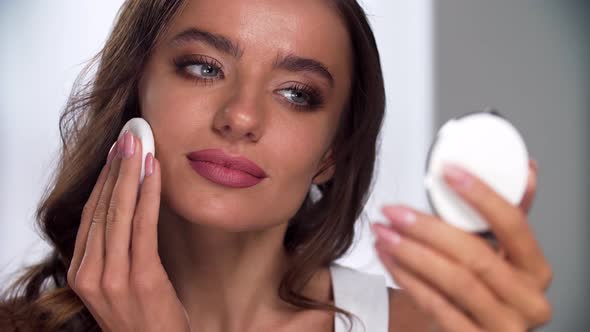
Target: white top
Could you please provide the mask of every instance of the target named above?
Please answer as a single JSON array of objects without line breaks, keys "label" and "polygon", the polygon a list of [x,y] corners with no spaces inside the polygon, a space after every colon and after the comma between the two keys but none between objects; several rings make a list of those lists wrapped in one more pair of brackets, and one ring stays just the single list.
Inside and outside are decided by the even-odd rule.
[{"label": "white top", "polygon": [[[358,316],[358,318],[353,316],[353,327],[350,332],[387,332],[389,324],[389,298],[384,276],[366,273],[333,263],[330,267],[334,300],[336,306]],[[347,332],[349,327],[349,323],[344,314],[336,313],[334,322],[335,332]]]}]

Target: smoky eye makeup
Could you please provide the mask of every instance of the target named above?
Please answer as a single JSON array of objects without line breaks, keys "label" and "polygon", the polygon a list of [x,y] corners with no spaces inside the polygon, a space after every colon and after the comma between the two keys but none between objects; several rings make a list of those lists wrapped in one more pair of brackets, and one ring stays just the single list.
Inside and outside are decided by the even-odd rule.
[{"label": "smoky eye makeup", "polygon": [[172,63],[176,73],[177,74],[182,77],[190,80],[196,83],[212,83],[225,77],[222,64],[218,61],[210,57],[196,54],[191,54],[189,55],[185,55],[173,58]]},{"label": "smoky eye makeup", "polygon": [[[172,58],[172,65],[176,74],[182,78],[186,79],[196,84],[209,85],[225,78],[225,74],[221,63],[213,58],[208,56],[197,54],[188,54]],[[283,105],[299,111],[313,111],[321,108],[325,103],[325,98],[320,89],[310,84],[295,81],[291,81],[286,83],[284,87],[274,90],[274,93]]]},{"label": "smoky eye makeup", "polygon": [[310,85],[298,82],[289,82],[286,87],[275,90],[275,93],[287,102],[287,106],[289,106],[299,110],[305,110],[312,111],[320,108],[325,104],[325,99],[320,90]]}]

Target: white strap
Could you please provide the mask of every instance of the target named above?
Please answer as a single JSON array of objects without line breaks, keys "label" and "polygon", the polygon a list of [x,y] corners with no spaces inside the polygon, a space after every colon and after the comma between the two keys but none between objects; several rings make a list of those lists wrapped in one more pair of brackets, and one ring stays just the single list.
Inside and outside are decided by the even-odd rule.
[{"label": "white strap", "polygon": [[[350,332],[388,332],[389,308],[389,299],[384,276],[366,273],[333,263],[330,267],[331,271],[334,301],[337,306],[359,317],[353,317],[353,327]],[[347,332],[349,327],[349,323],[344,314],[336,313],[334,322],[335,326],[335,332]]]}]

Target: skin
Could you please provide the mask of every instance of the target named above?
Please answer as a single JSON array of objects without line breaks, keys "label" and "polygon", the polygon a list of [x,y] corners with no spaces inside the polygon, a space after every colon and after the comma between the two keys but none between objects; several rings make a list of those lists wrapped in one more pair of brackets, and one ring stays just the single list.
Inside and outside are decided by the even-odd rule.
[{"label": "skin", "polygon": [[[149,155],[146,161],[146,176],[138,197],[137,187],[141,163],[141,142],[127,132],[116,144],[84,209],[67,280],[105,331],[332,331],[334,315],[320,311],[298,312],[280,301],[276,292],[280,278],[290,263],[281,246],[289,218],[296,212],[311,184],[324,182],[333,175],[333,167],[318,175],[318,171],[330,161],[330,147],[342,109],[350,92],[351,62],[350,44],[345,27],[336,13],[320,1],[220,0],[190,2],[152,53],[138,85],[142,116],[152,125],[158,160]],[[525,270],[530,266],[546,269],[533,237],[521,215],[478,184],[472,201],[487,207],[487,215],[509,257],[505,258],[486,250],[481,241],[421,214],[411,228],[394,224],[376,229],[378,251],[386,267],[408,292],[389,291],[391,313],[390,330],[420,331],[432,322],[450,331],[461,325],[493,331],[497,326],[478,318],[493,314],[497,321],[528,316],[526,303],[503,298],[503,306],[489,299],[510,294],[510,290],[540,301],[547,280],[536,278],[538,270]],[[243,155],[258,164],[269,176],[254,187],[239,189],[225,187],[202,178],[190,168],[186,156],[188,152],[217,147],[232,155]],[[438,269],[452,274],[452,267],[472,276],[474,286],[490,306],[472,317],[462,313],[476,311],[454,297],[461,290],[443,288],[444,280],[429,280],[428,274],[441,272],[418,264],[422,255],[440,259]],[[175,36],[190,27],[225,37],[240,46],[238,52],[224,52],[203,40],[169,44]],[[278,69],[272,64],[289,54],[321,61],[333,78],[333,84],[316,72]],[[295,82],[312,87],[323,95],[322,107],[311,109],[293,108],[294,98],[284,91]],[[332,302],[330,271],[321,268],[303,293],[320,301]],[[500,272],[484,273],[482,278],[471,272],[470,260],[457,251],[482,253],[492,267],[501,266]],[[195,63],[178,72],[173,61],[185,55],[200,55],[220,68],[223,74]],[[402,237],[397,246],[387,241],[394,229]],[[513,284],[496,286],[493,282],[508,276]],[[531,316],[530,322],[540,321],[542,310]],[[428,231],[431,224],[437,224],[437,237]],[[194,80],[213,74],[215,81]],[[517,235],[510,235],[515,225],[519,225]],[[460,251],[451,245],[461,243]]]},{"label": "skin", "polygon": [[[400,297],[411,298],[417,309],[402,319],[411,332],[431,328],[443,331],[526,331],[544,324],[550,320],[552,309],[544,293],[549,286],[552,278],[552,271],[528,223],[527,216],[535,195],[537,174],[536,162],[531,161],[527,190],[519,206],[514,206],[501,197],[480,179],[461,168],[445,172],[445,181],[459,196],[485,218],[498,240],[499,250],[495,251],[480,238],[443,223],[441,219],[405,206],[388,206],[382,210],[390,223],[384,225],[376,224],[372,227],[377,236],[376,247],[379,257],[393,277],[407,292]],[[398,299],[399,307],[409,308],[407,300]],[[390,315],[397,314],[396,308],[392,307]],[[420,322],[419,316],[426,318]]]}]

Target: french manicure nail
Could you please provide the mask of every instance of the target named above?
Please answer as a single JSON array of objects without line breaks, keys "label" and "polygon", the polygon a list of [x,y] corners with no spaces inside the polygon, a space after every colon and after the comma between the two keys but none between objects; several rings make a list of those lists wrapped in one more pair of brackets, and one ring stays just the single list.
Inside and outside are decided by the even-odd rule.
[{"label": "french manicure nail", "polygon": [[469,189],[473,183],[473,178],[465,171],[460,167],[452,164],[448,164],[444,166],[443,171],[446,176],[450,181],[450,184],[454,186],[457,190],[463,191]]},{"label": "french manicure nail", "polygon": [[376,228],[378,227],[378,224],[385,225],[385,223],[384,222],[376,221],[370,223],[370,229],[372,234],[374,238],[377,238]]},{"label": "french manicure nail", "polygon": [[126,131],[124,135],[124,142],[125,140],[124,147],[124,151],[123,156],[126,158],[133,156],[135,148],[135,140],[133,135],[128,131]]},{"label": "french manicure nail", "polygon": [[117,141],[115,141],[111,147],[108,154],[106,163],[107,165],[110,164],[116,155],[118,151]]},{"label": "french manicure nail", "polygon": [[376,225],[375,229],[378,239],[386,242],[393,245],[397,245],[400,241],[400,235],[394,231],[383,226]]},{"label": "french manicure nail", "polygon": [[398,226],[407,226],[411,225],[415,223],[417,218],[416,214],[412,211],[404,207],[398,206],[394,207],[384,207],[381,211],[389,217],[391,223]]}]

